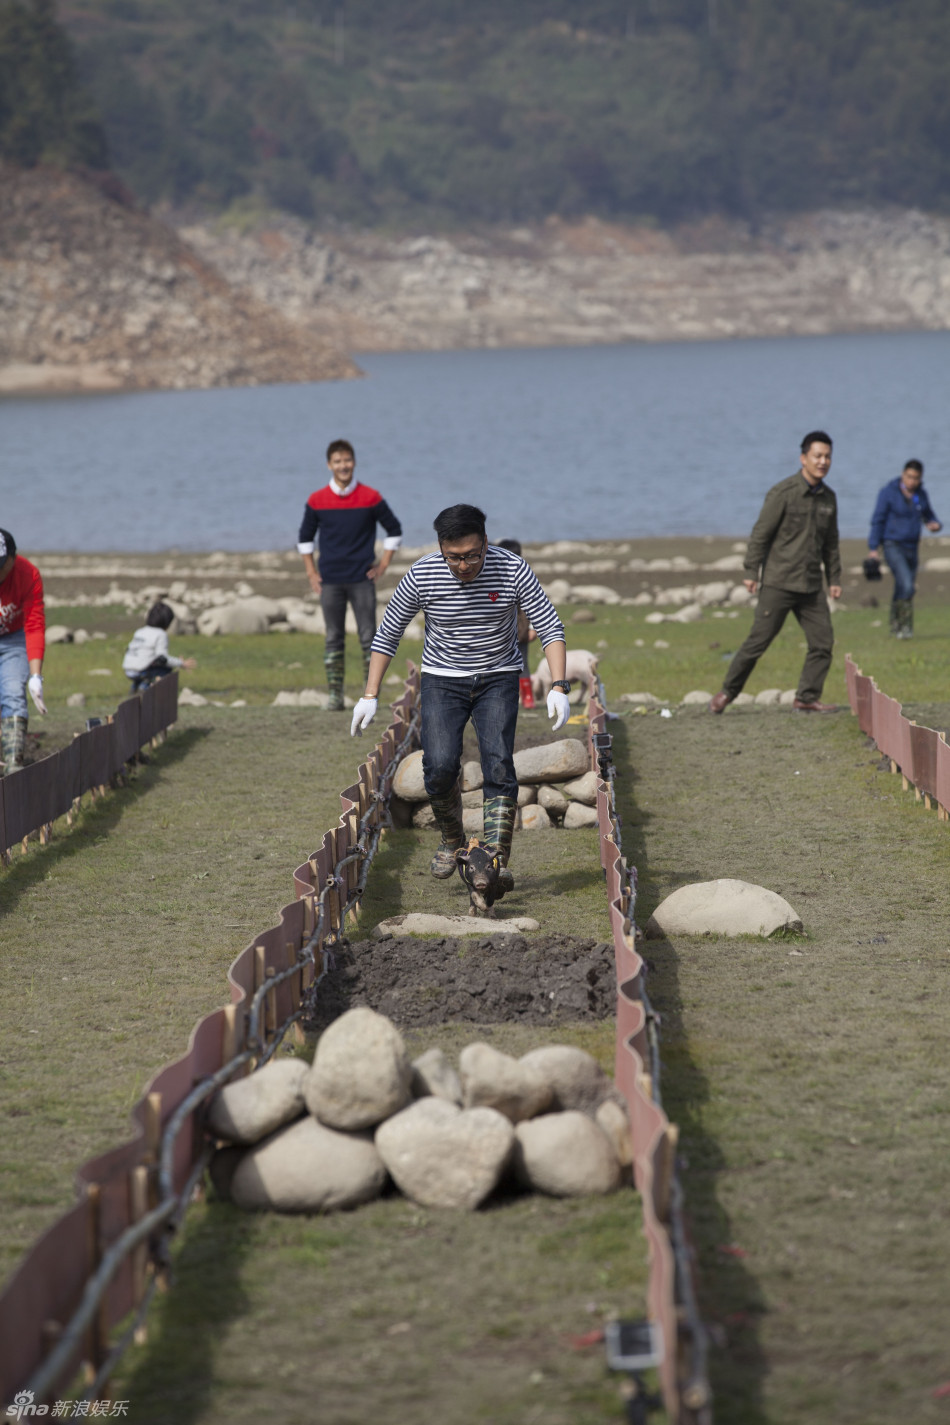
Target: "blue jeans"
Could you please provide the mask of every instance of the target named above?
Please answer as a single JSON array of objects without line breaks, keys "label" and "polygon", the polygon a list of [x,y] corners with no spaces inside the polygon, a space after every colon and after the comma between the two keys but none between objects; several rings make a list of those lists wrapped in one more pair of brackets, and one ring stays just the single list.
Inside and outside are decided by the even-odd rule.
[{"label": "blue jeans", "polygon": [[25,630],[19,631],[0,636],[0,716],[5,718],[15,716],[28,717],[26,686],[29,676],[29,663],[26,651]]},{"label": "blue jeans", "polygon": [[130,676],[130,692],[135,693],[149,687],[157,680],[169,674],[174,670],[165,657],[160,656],[144,669]]},{"label": "blue jeans", "polygon": [[423,673],[421,677],[421,731],[424,785],[428,797],[444,796],[452,789],[460,773],[464,729],[468,721],[472,721],[477,735],[484,782],[484,797],[503,796],[516,800],[519,788],[512,758],[519,703],[519,672],[507,671],[459,677],[452,677]]},{"label": "blue jeans", "polygon": [[884,541],[883,546],[886,562],[894,577],[895,583],[892,602],[913,600],[915,592],[915,579],[918,565],[919,545],[909,545],[892,541]]},{"label": "blue jeans", "polygon": [[348,584],[323,584],[320,597],[326,628],[326,653],[341,652],[345,649],[345,618],[347,602],[352,606],[357,625],[359,640],[364,653],[368,653],[376,631],[376,586],[374,581],[366,579]]}]

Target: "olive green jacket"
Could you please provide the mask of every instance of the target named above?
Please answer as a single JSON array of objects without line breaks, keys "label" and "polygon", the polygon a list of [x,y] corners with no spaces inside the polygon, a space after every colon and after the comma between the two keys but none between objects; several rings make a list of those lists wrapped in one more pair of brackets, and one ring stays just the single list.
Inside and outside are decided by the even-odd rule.
[{"label": "olive green jacket", "polygon": [[767,494],[761,512],[750,537],[744,563],[745,577],[767,585],[794,592],[811,592],[822,589],[822,565],[829,585],[840,585],[841,575],[836,496],[824,482],[812,488],[800,472],[771,487]]}]

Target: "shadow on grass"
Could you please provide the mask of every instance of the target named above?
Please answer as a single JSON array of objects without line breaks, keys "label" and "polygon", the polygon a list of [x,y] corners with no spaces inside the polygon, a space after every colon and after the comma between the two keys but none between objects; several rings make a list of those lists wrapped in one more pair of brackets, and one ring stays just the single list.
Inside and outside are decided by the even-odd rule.
[{"label": "shadow on grass", "polygon": [[599,866],[585,866],[570,869],[535,878],[531,886],[532,894],[538,893],[546,895],[568,895],[574,892],[586,890],[593,885],[601,885],[603,881],[603,872]]},{"label": "shadow on grass", "polygon": [[53,837],[45,846],[31,840],[27,854],[18,854],[10,867],[0,870],[0,917],[14,908],[22,895],[41,882],[59,865],[88,850],[96,841],[115,830],[130,807],[146,795],[161,778],[163,770],[182,760],[197,743],[210,734],[211,728],[193,727],[176,733],[157,749],[149,753],[150,762],[138,769],[133,780],[108,792],[106,796],[83,806],[71,829],[63,820],[55,824]]},{"label": "shadow on grass", "polygon": [[[762,1391],[767,1365],[758,1335],[758,1320],[767,1308],[758,1282],[735,1252],[730,1220],[717,1195],[718,1176],[726,1165],[721,1149],[704,1125],[704,1109],[709,1097],[709,1083],[691,1051],[685,1028],[675,943],[665,939],[647,941],[640,949],[649,971],[647,983],[651,1001],[662,1017],[662,1087],[664,1112],[680,1129],[680,1173],[686,1204],[686,1224],[697,1262],[697,1286],[701,1313],[717,1339],[709,1360],[716,1416],[737,1425],[763,1425],[766,1419]],[[616,789],[622,820],[623,851],[628,863],[637,866],[639,885],[636,920],[642,927],[658,902],[649,863],[649,814],[636,805],[637,776],[629,728],[621,722],[613,725],[613,752],[618,771]]]},{"label": "shadow on grass", "polygon": [[360,929],[350,932],[350,938],[361,938],[369,927],[403,912],[405,908],[406,890],[409,883],[409,868],[421,839],[421,833],[408,830],[392,830],[384,838],[372,867],[360,911]]},{"label": "shadow on grass", "polygon": [[174,1260],[172,1291],[160,1297],[148,1320],[148,1339],[145,1346],[128,1355],[115,1393],[130,1401],[129,1414],[140,1425],[165,1425],[172,1420],[181,1425],[199,1420],[208,1406],[215,1382],[216,1348],[231,1323],[247,1311],[248,1299],[241,1281],[243,1263],[257,1242],[257,1218],[214,1200],[187,1217],[182,1238]]}]

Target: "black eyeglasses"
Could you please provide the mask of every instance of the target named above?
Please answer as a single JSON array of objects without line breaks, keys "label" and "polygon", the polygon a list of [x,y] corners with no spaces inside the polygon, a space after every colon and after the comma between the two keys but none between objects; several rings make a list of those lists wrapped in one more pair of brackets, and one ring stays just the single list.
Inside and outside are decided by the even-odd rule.
[{"label": "black eyeglasses", "polygon": [[485,545],[479,551],[467,554],[453,554],[443,553],[443,558],[449,563],[454,566],[473,565],[479,562],[483,557],[485,553]]}]

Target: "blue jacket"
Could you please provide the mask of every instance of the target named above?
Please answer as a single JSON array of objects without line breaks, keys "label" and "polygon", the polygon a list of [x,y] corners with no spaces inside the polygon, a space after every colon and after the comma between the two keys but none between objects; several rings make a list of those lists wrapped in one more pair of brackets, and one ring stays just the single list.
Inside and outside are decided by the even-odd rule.
[{"label": "blue jacket", "polygon": [[901,489],[901,480],[898,476],[880,490],[872,518],[868,542],[870,550],[877,550],[885,540],[914,546],[920,541],[922,524],[938,520],[922,483],[912,498],[907,499]]}]

